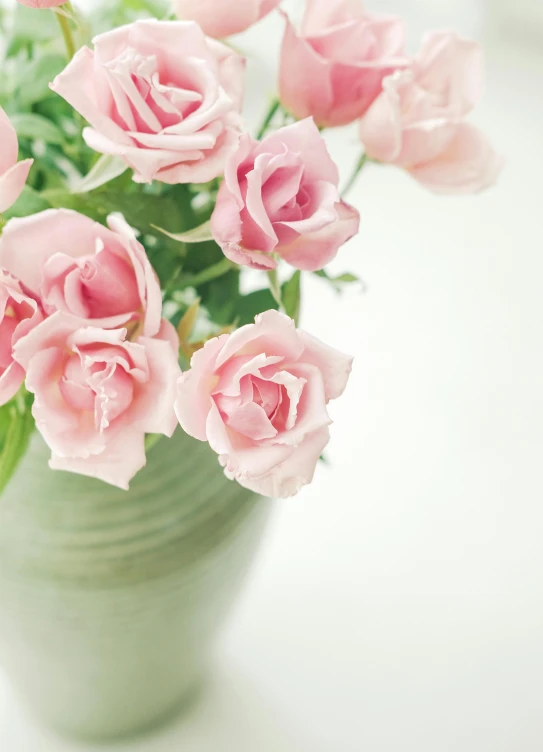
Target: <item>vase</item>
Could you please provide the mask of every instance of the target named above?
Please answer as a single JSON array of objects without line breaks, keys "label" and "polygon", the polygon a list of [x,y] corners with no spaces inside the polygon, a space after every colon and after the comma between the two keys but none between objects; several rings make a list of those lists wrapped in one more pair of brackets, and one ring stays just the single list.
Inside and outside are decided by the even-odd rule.
[{"label": "vase", "polygon": [[167,719],[198,690],[207,667],[213,637],[232,604],[265,529],[270,503],[225,478],[215,455],[206,444],[195,441],[179,429],[171,440],[163,439],[148,453],[148,465],[132,482],[129,493],[92,479],[48,469],[49,451],[38,434],[0,500],[0,661],[15,688],[45,723],[70,736],[99,740],[133,735]]}]

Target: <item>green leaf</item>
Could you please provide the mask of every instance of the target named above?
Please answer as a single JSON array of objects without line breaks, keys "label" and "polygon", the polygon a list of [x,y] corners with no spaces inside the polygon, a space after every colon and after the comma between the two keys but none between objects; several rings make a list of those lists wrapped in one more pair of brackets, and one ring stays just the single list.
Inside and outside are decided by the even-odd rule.
[{"label": "green leaf", "polygon": [[218,279],[214,279],[209,284],[199,288],[198,292],[204,302],[207,310],[212,321],[216,324],[222,326],[227,326],[232,324],[236,320],[238,313],[239,291],[239,283],[240,275],[239,268],[232,270]]},{"label": "green leaf", "polygon": [[61,145],[64,141],[64,135],[60,129],[52,122],[46,118],[36,114],[30,113],[11,115],[11,121],[16,131],[19,138],[25,138],[33,140],[42,140],[52,144]]},{"label": "green leaf", "polygon": [[15,204],[8,210],[4,214],[5,219],[17,217],[25,217],[45,210],[51,208],[51,204],[45,199],[43,195],[33,190],[30,186],[26,185]]},{"label": "green leaf", "polygon": [[98,207],[88,199],[91,199],[87,194],[83,195],[69,193],[63,188],[46,189],[41,195],[54,208],[64,208],[79,212],[97,221],[103,221],[108,213],[107,206],[102,207]]},{"label": "green leaf", "polygon": [[315,275],[325,280],[334,288],[336,292],[341,292],[344,285],[357,283],[362,286],[363,284],[361,279],[352,273],[344,273],[335,277],[330,276],[325,269],[323,269],[318,271],[314,272]]},{"label": "green leaf", "polygon": [[122,175],[128,168],[126,162],[119,157],[108,155],[102,155],[97,161],[87,175],[72,188],[72,193],[79,194],[90,192],[100,187]]},{"label": "green leaf", "polygon": [[[51,55],[40,56],[32,60],[22,67],[19,75],[16,93],[19,108],[24,108],[29,107],[35,103],[47,98],[55,96],[49,87],[50,82],[63,70],[66,64],[65,56],[53,54]],[[42,16],[41,12],[32,11],[37,15]]]},{"label": "green leaf", "polygon": [[125,191],[121,192],[108,188],[90,193],[71,193],[61,190],[44,191],[44,196],[53,206],[73,209],[93,218],[99,218],[103,220],[110,214],[114,212],[120,212],[131,226],[143,232],[149,232],[154,224],[158,224],[165,220],[175,218],[183,219],[183,203],[178,204],[166,197],[144,193],[136,188],[136,192]]},{"label": "green leaf", "polygon": [[265,311],[273,309],[278,310],[279,306],[277,302],[274,298],[270,290],[267,288],[255,291],[238,299],[236,305],[236,313],[238,317],[238,323],[240,327],[246,324],[254,323],[255,316]]},{"label": "green leaf", "polygon": [[181,289],[188,287],[199,287],[227,274],[227,273],[238,268],[236,264],[227,258],[223,258],[221,261],[193,275],[180,276],[178,287]]},{"label": "green leaf", "polygon": [[188,231],[181,233],[171,233],[153,224],[153,228],[175,241],[188,244],[205,242],[213,240],[213,236],[211,232],[210,221],[206,221],[205,223]]},{"label": "green leaf", "polygon": [[357,283],[361,282],[359,277],[351,273],[344,273],[334,278],[334,282],[345,283]]},{"label": "green leaf", "polygon": [[37,13],[35,9],[18,4],[14,10],[14,15],[11,42],[8,51],[8,55],[12,55],[16,50],[29,43],[41,43],[54,38],[58,33],[57,21],[52,13]]},{"label": "green leaf", "polygon": [[301,305],[301,273],[298,269],[294,274],[282,287],[282,301],[284,310],[287,315],[295,321],[296,325],[298,325]]},{"label": "green leaf", "polygon": [[11,478],[19,462],[25,453],[35,425],[31,410],[30,400],[25,400],[24,394],[19,394],[15,399],[0,408],[0,434],[2,440],[0,454],[0,494]]},{"label": "green leaf", "polygon": [[109,31],[113,28],[130,22],[140,18],[149,18],[149,17],[161,19],[167,18],[171,12],[171,3],[164,0],[124,0],[124,2],[119,2],[95,3],[96,8],[92,13],[92,24],[94,32]]}]

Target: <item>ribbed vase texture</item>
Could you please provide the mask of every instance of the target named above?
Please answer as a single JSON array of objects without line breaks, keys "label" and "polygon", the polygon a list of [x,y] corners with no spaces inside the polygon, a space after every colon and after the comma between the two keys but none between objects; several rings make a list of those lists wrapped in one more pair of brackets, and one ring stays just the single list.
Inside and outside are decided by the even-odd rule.
[{"label": "ribbed vase texture", "polygon": [[232,603],[262,535],[269,512],[269,503],[226,479],[208,445],[192,440],[179,429],[172,440],[163,439],[150,451],[147,467],[136,477],[127,493],[91,479],[47,469],[48,450],[38,435],[0,500],[0,659],[16,688],[48,723],[60,730],[80,737],[111,738],[134,733],[166,718],[196,689],[204,673],[213,636]]}]

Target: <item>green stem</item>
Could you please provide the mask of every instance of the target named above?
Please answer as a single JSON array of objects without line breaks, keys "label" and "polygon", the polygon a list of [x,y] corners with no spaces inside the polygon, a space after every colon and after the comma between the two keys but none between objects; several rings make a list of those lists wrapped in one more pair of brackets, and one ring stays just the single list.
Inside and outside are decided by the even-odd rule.
[{"label": "green stem", "polygon": [[162,438],[162,434],[147,434],[145,438],[145,450],[146,452],[150,451],[153,447],[157,445]]},{"label": "green stem", "polygon": [[0,493],[2,492],[12,476],[19,462],[26,451],[32,433],[34,428],[34,419],[30,409],[25,406],[23,397],[23,403],[21,407],[20,400],[16,399],[14,403],[10,406],[9,425],[7,432],[4,439],[4,444],[0,456]]},{"label": "green stem", "polygon": [[275,300],[282,309],[283,305],[281,291],[281,287],[279,283],[277,271],[276,269],[267,272],[267,274],[269,281],[270,290]]},{"label": "green stem", "polygon": [[267,132],[268,129],[273,119],[281,106],[280,102],[278,98],[274,98],[271,103],[267,113],[257,133],[257,140],[261,140]]},{"label": "green stem", "polygon": [[196,274],[184,277],[180,281],[179,288],[196,287],[203,285],[226,274],[234,269],[238,268],[236,264],[225,257],[223,260],[207,268]]},{"label": "green stem", "polygon": [[[68,17],[62,13],[56,13],[54,10],[56,16],[64,39],[68,60],[71,60],[75,54],[76,50],[76,46]],[[69,2],[64,5],[68,13],[72,12],[71,4]]]},{"label": "green stem", "polygon": [[357,180],[359,175],[368,161],[368,157],[366,153],[362,153],[362,154],[357,162],[352,174],[343,189],[341,195],[342,198],[345,198],[355,184]]}]

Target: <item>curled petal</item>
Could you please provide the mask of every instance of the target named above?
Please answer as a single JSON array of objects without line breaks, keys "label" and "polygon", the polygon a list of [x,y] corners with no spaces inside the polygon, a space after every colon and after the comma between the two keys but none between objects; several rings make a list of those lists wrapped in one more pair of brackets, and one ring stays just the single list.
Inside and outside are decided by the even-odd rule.
[{"label": "curled petal", "polygon": [[118,435],[98,454],[85,458],[61,456],[53,453],[49,462],[49,467],[53,470],[60,470],[98,479],[123,490],[129,490],[130,481],[146,464],[145,435],[127,429],[125,433]]},{"label": "curled petal", "polygon": [[485,190],[496,182],[503,167],[503,159],[495,152],[482,132],[472,125],[465,123],[457,128],[455,135],[444,152],[431,162],[419,164],[409,170],[411,175],[428,189],[436,193],[446,194],[475,193]]},{"label": "curled petal", "polygon": [[248,474],[239,473],[235,474],[230,472],[226,468],[226,474],[233,479],[237,480],[241,485],[261,495],[273,498],[287,498],[295,495],[306,485],[312,482],[319,458],[328,444],[330,439],[329,428],[323,428],[309,436],[306,441],[285,457],[283,461],[272,467],[268,473],[255,477]]},{"label": "curled petal", "polygon": [[17,163],[1,176],[0,174],[0,213],[7,211],[18,199],[26,183],[30,169],[33,163],[33,159],[29,159]]}]

